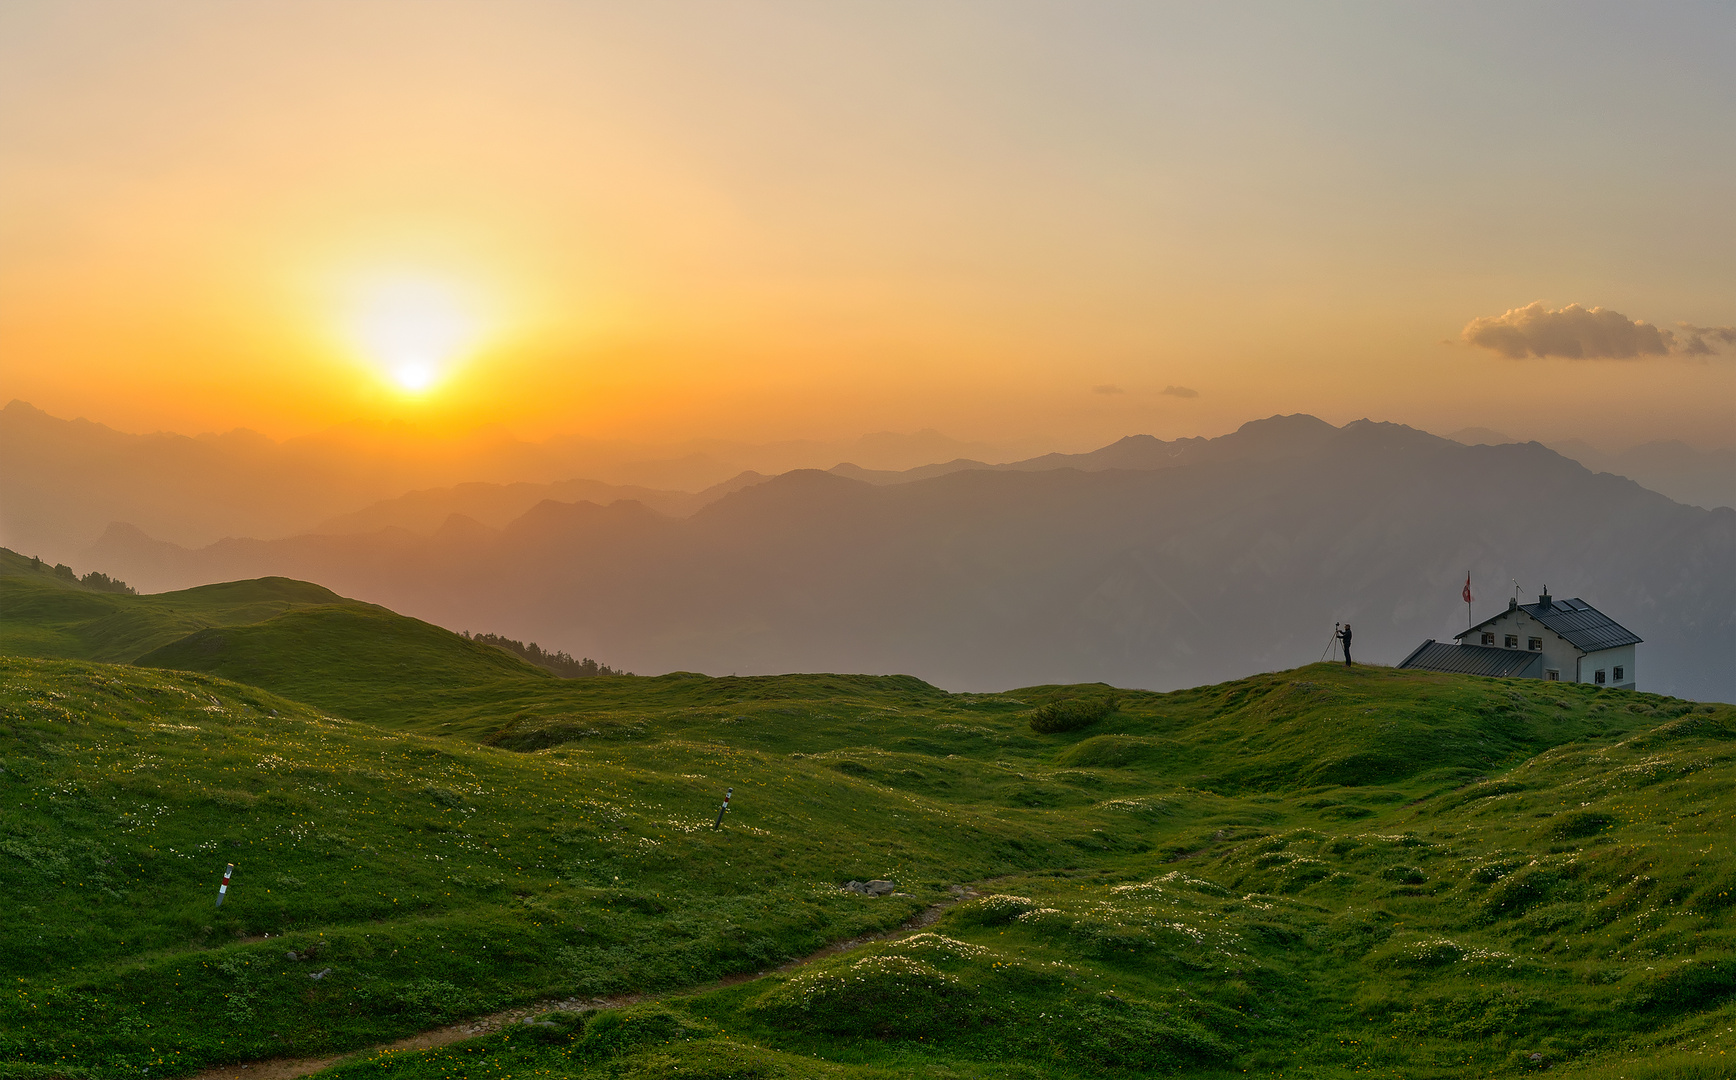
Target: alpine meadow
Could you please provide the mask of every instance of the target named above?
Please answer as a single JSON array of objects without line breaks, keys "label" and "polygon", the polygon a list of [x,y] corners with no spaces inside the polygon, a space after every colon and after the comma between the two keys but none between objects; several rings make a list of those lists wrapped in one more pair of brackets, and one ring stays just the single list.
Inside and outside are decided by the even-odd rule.
[{"label": "alpine meadow", "polygon": [[[243,1076],[242,1065],[346,1077],[646,1076],[775,1077],[1286,1075],[1689,1077],[1725,1075],[1736,983],[1731,926],[1736,859],[1722,841],[1736,807],[1736,708],[1596,687],[1322,664],[1166,694],[1083,685],[952,695],[909,677],[557,677],[502,650],[300,583],[271,578],[146,597],[99,591],[7,552],[0,594],[4,904],[3,1075],[20,1077]],[[866,879],[892,882],[888,896],[840,888]]]},{"label": "alpine meadow", "polygon": [[1732,1],[1228,0],[3,0],[0,4],[0,1080],[1720,1080],[1736,1076],[1736,9]]}]

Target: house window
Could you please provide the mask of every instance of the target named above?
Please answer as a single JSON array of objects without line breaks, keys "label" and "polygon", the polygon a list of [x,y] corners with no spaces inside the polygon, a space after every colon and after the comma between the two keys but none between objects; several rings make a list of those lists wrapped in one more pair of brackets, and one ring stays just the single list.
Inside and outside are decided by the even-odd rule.
[{"label": "house window", "polygon": [[1606,681],[1606,672],[1600,668],[1594,675],[1594,682],[1598,685],[1603,685]]},{"label": "house window", "polygon": [[1613,677],[1616,683],[1622,682],[1624,678],[1624,666],[1616,666],[1613,670]]},{"label": "house window", "polygon": [[1504,636],[1504,644],[1506,648],[1515,649],[1518,647],[1518,636],[1510,634]]},{"label": "house window", "polygon": [[1528,640],[1528,651],[1541,651],[1542,647],[1542,639],[1538,637],[1530,637]]},{"label": "house window", "polygon": [[1491,632],[1485,632],[1481,634],[1481,644],[1488,646],[1493,646],[1495,642],[1495,635]]},{"label": "house window", "polygon": [[1556,669],[1548,669],[1545,673],[1545,681],[1559,681],[1560,677],[1560,672]]}]

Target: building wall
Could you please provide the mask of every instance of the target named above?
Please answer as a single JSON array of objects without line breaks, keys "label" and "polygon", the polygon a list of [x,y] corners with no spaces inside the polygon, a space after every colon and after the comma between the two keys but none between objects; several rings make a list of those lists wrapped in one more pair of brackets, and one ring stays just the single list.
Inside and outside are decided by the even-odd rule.
[{"label": "building wall", "polygon": [[[1529,637],[1542,638],[1542,669],[1559,671],[1561,681],[1575,681],[1580,652],[1577,648],[1521,610],[1514,608],[1502,613],[1494,621],[1467,637],[1460,639],[1472,644],[1482,644],[1481,633],[1494,633],[1494,646],[1503,648],[1506,635],[1515,635],[1518,640],[1518,651],[1526,651]],[[1588,669],[1585,678],[1591,678]]]},{"label": "building wall", "polygon": [[[1637,684],[1635,666],[1636,648],[1633,644],[1584,654],[1580,662],[1581,682],[1591,683],[1595,681],[1595,672],[1600,669],[1606,671],[1606,687],[1635,690]],[[1613,674],[1615,666],[1623,667],[1623,677],[1618,683]]]},{"label": "building wall", "polygon": [[[1560,680],[1594,683],[1596,670],[1606,671],[1606,687],[1625,689],[1636,689],[1636,646],[1630,645],[1583,654],[1574,646],[1520,609],[1514,608],[1502,613],[1490,623],[1462,640],[1472,644],[1483,644],[1482,633],[1494,633],[1494,647],[1504,647],[1508,634],[1517,637],[1517,651],[1526,651],[1530,637],[1542,638],[1544,679],[1548,670],[1560,671]],[[1623,667],[1623,678],[1618,682],[1612,674],[1615,666]]]}]

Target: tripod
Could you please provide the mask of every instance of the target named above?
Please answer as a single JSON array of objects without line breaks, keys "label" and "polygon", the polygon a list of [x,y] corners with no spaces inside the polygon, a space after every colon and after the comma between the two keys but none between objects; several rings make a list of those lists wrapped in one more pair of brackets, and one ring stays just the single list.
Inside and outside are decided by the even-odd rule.
[{"label": "tripod", "polygon": [[[1339,628],[1341,624],[1335,622],[1333,632],[1326,647],[1323,651],[1320,662],[1325,662],[1330,654],[1335,653],[1335,649],[1339,639]],[[1332,658],[1336,659],[1336,655]]]}]

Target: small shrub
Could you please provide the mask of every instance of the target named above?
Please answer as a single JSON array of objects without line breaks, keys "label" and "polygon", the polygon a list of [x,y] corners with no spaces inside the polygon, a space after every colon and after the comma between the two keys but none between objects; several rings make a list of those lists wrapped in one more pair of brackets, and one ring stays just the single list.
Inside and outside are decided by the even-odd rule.
[{"label": "small shrub", "polygon": [[1030,714],[1029,727],[1038,734],[1062,733],[1083,729],[1097,722],[1116,710],[1118,700],[1111,697],[1083,697],[1052,701],[1039,706]]}]

